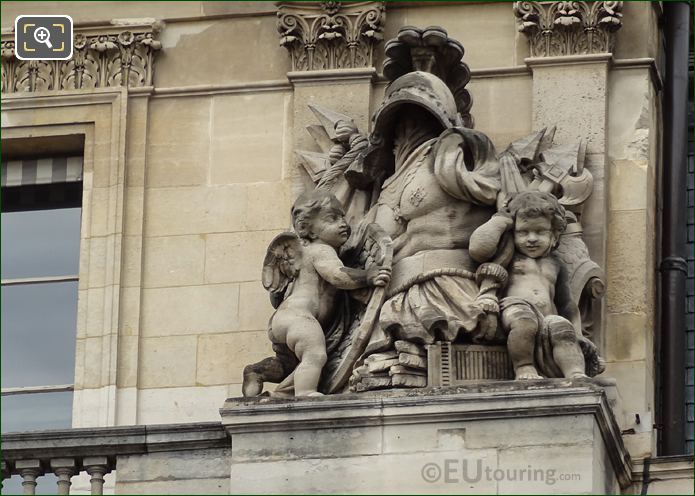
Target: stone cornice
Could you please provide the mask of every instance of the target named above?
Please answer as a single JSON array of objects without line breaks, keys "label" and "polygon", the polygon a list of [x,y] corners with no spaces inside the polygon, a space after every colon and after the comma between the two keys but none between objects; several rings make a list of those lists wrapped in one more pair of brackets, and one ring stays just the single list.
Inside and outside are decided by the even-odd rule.
[{"label": "stone cornice", "polygon": [[518,30],[528,36],[531,57],[539,57],[560,56],[612,52],[614,41],[614,34],[622,25],[622,1],[577,2],[561,1],[538,2],[532,1],[516,1],[513,6],[514,13],[518,20]]},{"label": "stone cornice", "polygon": [[1,44],[2,66],[2,93],[55,91],[78,89],[90,89],[119,86],[132,87],[144,87],[152,85],[154,69],[155,55],[161,48],[161,44],[156,38],[164,25],[153,19],[115,19],[107,26],[102,25],[76,26],[74,32],[74,43],[73,58],[63,61],[23,61],[16,58],[14,46],[14,33],[9,30],[3,32]]},{"label": "stone cornice", "polygon": [[369,67],[374,65],[374,48],[384,39],[382,34],[385,12],[384,4],[380,2],[363,2],[343,3],[334,1],[320,2],[278,2],[277,26],[280,37],[280,45],[288,49],[292,63],[292,71],[307,71]]}]

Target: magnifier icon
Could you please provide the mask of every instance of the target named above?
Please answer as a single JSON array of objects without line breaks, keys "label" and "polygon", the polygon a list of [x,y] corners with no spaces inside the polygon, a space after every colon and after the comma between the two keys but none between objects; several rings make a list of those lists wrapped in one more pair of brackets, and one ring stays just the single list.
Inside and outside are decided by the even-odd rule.
[{"label": "magnifier icon", "polygon": [[46,44],[48,48],[52,48],[52,44],[50,41],[50,32],[47,28],[43,27],[38,27],[34,32],[34,38],[36,42]]}]

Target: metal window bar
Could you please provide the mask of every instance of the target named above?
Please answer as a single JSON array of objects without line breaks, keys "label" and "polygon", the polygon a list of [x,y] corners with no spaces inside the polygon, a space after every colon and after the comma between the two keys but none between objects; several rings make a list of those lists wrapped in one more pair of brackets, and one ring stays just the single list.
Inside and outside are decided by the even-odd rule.
[{"label": "metal window bar", "polygon": [[57,392],[65,392],[74,391],[74,384],[66,384],[62,385],[52,385],[32,386],[14,387],[2,388],[0,391],[0,396],[8,396],[26,394],[52,393]]},{"label": "metal window bar", "polygon": [[27,278],[17,278],[1,279],[0,284],[3,286],[8,286],[32,284],[67,282],[79,281],[78,275],[65,275],[63,276],[33,277]]}]

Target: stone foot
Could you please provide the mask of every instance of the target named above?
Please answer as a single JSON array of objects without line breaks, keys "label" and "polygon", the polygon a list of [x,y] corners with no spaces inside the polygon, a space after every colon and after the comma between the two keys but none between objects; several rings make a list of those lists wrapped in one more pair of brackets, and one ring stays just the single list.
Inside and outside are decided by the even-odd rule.
[{"label": "stone foot", "polygon": [[542,379],[543,377],[539,375],[535,367],[530,365],[528,366],[521,366],[515,370],[515,380],[531,380]]},{"label": "stone foot", "polygon": [[263,389],[263,380],[261,374],[249,370],[245,370],[243,376],[242,393],[244,397],[251,397],[260,395]]}]

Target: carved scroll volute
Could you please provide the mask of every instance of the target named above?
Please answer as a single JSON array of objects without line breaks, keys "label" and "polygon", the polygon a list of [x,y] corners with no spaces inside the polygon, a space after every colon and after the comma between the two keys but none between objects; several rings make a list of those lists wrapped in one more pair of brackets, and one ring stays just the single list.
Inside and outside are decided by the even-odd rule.
[{"label": "carved scroll volute", "polygon": [[280,44],[290,52],[292,71],[336,69],[373,66],[373,49],[383,38],[381,33],[384,16],[384,4],[373,2],[362,2],[342,4],[338,2],[324,2],[319,5],[298,5],[289,2],[279,5],[277,27],[280,37]]},{"label": "carved scroll volute", "polygon": [[518,30],[528,36],[531,57],[559,56],[594,53],[611,52],[614,44],[614,34],[622,25],[622,1],[599,2],[541,2],[523,1],[514,3],[513,10],[519,22]]},{"label": "carved scroll volute", "polygon": [[17,59],[15,57],[15,45],[13,40],[9,40],[5,41],[2,41],[1,49],[2,65],[2,92],[13,92],[15,83],[15,67]]}]

